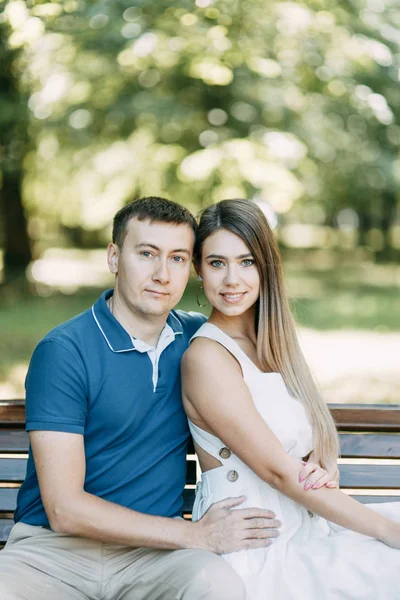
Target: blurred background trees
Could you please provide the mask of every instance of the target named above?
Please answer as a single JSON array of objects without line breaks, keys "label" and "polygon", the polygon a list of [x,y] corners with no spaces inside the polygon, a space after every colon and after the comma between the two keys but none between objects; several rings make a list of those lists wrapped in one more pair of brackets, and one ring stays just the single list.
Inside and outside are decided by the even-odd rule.
[{"label": "blurred background trees", "polygon": [[[184,203],[195,212],[206,204],[225,197],[245,197],[267,202],[277,217],[279,228],[294,223],[312,225],[314,229],[287,228],[280,241],[289,245],[297,235],[299,245],[366,246],[382,257],[394,257],[400,246],[398,185],[400,178],[399,74],[400,70],[400,6],[396,0],[310,0],[301,2],[208,0],[165,2],[119,0],[90,2],[71,0],[60,2],[9,0],[3,7],[1,27],[2,77],[0,105],[4,272],[30,261],[29,243],[38,256],[44,247],[57,241],[81,246],[101,244],[107,236],[112,215],[129,198],[148,193],[165,195]],[[20,188],[26,215],[26,225],[20,205]]]},{"label": "blurred background trees", "polygon": [[[31,349],[48,328],[86,306],[109,281],[96,249],[108,243],[112,216],[127,200],[143,195],[162,195],[183,203],[196,213],[204,206],[226,197],[244,197],[260,203],[276,230],[285,258],[285,271],[298,322],[310,329],[374,329],[377,334],[400,329],[399,283],[400,227],[399,189],[400,175],[400,3],[396,0],[302,0],[294,2],[249,0],[0,0],[0,276],[1,288],[0,327],[5,334],[0,342],[0,381],[16,368],[19,390]],[[392,401],[400,392],[400,382],[392,375],[392,390],[371,394]],[[28,277],[30,296],[16,303],[15,292]],[[81,290],[81,303],[64,296]],[[183,307],[194,307],[191,296]]]}]

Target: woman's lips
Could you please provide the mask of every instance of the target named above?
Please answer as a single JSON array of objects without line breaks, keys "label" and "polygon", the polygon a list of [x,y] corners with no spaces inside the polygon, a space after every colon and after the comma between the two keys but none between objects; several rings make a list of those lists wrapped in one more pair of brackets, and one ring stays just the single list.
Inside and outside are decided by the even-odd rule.
[{"label": "woman's lips", "polygon": [[241,292],[243,293],[221,293],[222,298],[223,296],[224,301],[230,304],[235,304],[240,302],[244,296],[245,296],[246,292]]}]

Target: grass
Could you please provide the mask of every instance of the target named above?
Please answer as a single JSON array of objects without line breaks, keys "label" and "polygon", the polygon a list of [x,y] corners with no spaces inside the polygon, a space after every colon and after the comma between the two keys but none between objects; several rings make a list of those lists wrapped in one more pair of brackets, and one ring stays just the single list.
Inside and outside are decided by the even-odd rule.
[{"label": "grass", "polygon": [[380,332],[400,331],[400,320],[399,283],[388,277],[386,281],[374,280],[373,274],[379,271],[375,266],[371,269],[371,277],[366,276],[365,270],[361,265],[357,267],[349,267],[329,272],[321,272],[306,270],[294,272],[293,267],[287,269],[288,288],[292,299],[292,308],[298,323],[303,326],[319,330],[355,329],[360,330],[372,330]]},{"label": "grass", "polygon": [[[285,278],[295,318],[299,325],[315,330],[326,331],[349,329],[382,332],[400,331],[400,309],[399,294],[400,268],[396,266],[387,266],[364,263],[349,265],[324,265],[319,261],[313,262],[293,258],[285,262]],[[90,307],[100,294],[101,288],[79,288],[73,295],[55,292],[48,296],[18,295],[9,295],[1,297],[0,316],[0,381],[7,381],[12,371],[20,365],[25,369],[35,345],[51,328]],[[192,279],[178,308],[208,312],[197,307],[195,294],[199,283]]]}]

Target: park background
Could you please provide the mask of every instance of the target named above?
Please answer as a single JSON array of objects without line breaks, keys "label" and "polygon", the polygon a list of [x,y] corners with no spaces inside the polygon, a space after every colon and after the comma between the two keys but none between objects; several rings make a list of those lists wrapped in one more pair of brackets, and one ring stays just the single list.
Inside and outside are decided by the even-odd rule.
[{"label": "park background", "polygon": [[[190,0],[170,3],[162,0],[38,1],[9,0],[0,4],[0,399],[24,397],[24,378],[32,350],[47,330],[90,306],[104,288],[112,285],[103,251],[110,238],[112,216],[127,200],[144,195],[162,195],[182,203],[196,214],[207,205],[224,198],[243,197],[259,203],[276,231],[282,252],[286,282],[304,351],[328,402],[400,403],[400,266],[400,193],[400,6],[397,0],[314,0],[291,2],[256,0]],[[197,281],[193,277],[180,308],[196,310]]]}]

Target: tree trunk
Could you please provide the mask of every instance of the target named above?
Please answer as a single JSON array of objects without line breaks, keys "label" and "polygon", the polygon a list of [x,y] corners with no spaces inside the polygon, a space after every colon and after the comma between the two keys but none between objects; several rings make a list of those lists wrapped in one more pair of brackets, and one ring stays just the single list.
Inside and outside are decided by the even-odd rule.
[{"label": "tree trunk", "polygon": [[3,283],[15,283],[17,279],[25,278],[25,270],[32,258],[27,228],[27,224],[23,208],[21,194],[23,171],[23,159],[26,152],[28,120],[27,98],[20,88],[18,77],[19,72],[17,62],[19,51],[8,47],[8,37],[11,32],[7,24],[3,23],[0,26],[0,101],[2,116],[0,123],[0,168],[1,172],[0,203],[0,216],[2,227],[2,237],[4,273]]},{"label": "tree trunk", "polygon": [[361,207],[358,212],[359,220],[359,245],[363,246],[368,244],[367,235],[371,227],[371,217],[370,213],[366,211],[365,207]]},{"label": "tree trunk", "polygon": [[20,278],[25,276],[25,270],[32,258],[31,250],[27,230],[27,225],[22,203],[21,194],[21,173],[16,171],[8,172],[3,170],[3,176],[2,187],[0,191],[0,213],[3,226],[3,246],[4,252],[3,256],[4,268],[4,283],[11,283]]},{"label": "tree trunk", "polygon": [[390,230],[396,218],[397,200],[396,193],[390,190],[386,190],[383,194],[382,201],[381,216],[381,220],[380,224],[384,239],[384,246],[381,251],[377,253],[377,259],[381,261],[388,260],[396,260],[398,257],[398,252],[395,251],[391,244],[390,234]]}]

